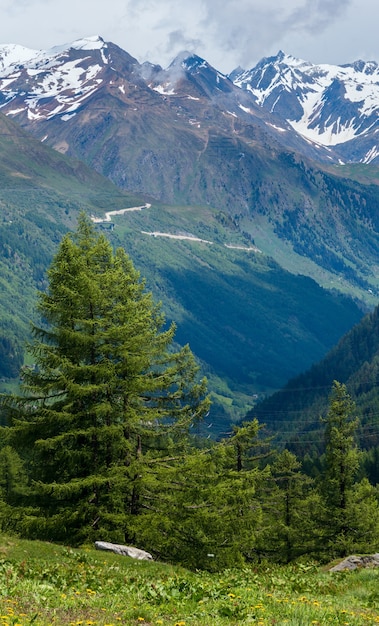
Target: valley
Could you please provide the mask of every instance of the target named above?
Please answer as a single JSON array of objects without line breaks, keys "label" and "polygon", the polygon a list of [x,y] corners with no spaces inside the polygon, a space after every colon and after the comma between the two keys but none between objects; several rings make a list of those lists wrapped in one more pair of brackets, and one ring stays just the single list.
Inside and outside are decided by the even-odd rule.
[{"label": "valley", "polygon": [[[4,286],[2,317],[4,376],[15,371],[27,356],[22,347],[29,334],[28,321],[34,319],[36,290],[46,288],[45,272],[62,235],[73,228],[82,209],[114,244],[125,248],[170,321],[176,322],[178,344],[190,344],[207,376],[214,401],[209,420],[216,435],[246,414],[259,399],[266,397],[324,357],[335,344],[377,304],[379,293],[379,177],[372,143],[375,138],[375,66],[352,66],[346,69],[314,67],[281,52],[276,58],[264,59],[253,70],[236,70],[227,77],[195,54],[180,54],[166,70],[149,63],[141,64],[127,52],[99,37],[88,37],[50,51],[39,51],[3,46],[0,51],[0,124],[2,235],[1,260],[4,276],[12,276]],[[340,115],[338,107],[346,104],[345,116],[356,101],[348,85],[361,79],[369,106],[363,106],[359,129],[347,136],[332,120]],[[311,101],[311,77],[319,98],[329,98],[330,127],[308,114],[309,134],[299,128],[300,120]],[[324,135],[324,146],[317,137],[317,128]],[[340,91],[328,89],[339,80]]]},{"label": "valley", "polygon": [[[9,618],[37,623],[121,622],[220,623],[358,623],[377,621],[376,573],[362,568],[352,575],[352,593],[341,594],[349,573],[324,572],[338,557],[375,554],[379,533],[379,237],[378,64],[358,61],[340,66],[314,65],[281,52],[250,69],[236,68],[228,76],[191,51],[178,54],[167,68],[146,61],[142,63],[115,44],[96,35],[44,50],[32,50],[16,44],[0,45],[0,526],[2,542],[3,598],[26,597],[13,603]],[[121,563],[108,554],[109,571],[97,573],[98,560],[90,547],[96,540],[138,547],[157,563]],[[125,580],[133,596],[126,604],[117,591],[125,592]],[[113,600],[103,590],[113,588]]]}]

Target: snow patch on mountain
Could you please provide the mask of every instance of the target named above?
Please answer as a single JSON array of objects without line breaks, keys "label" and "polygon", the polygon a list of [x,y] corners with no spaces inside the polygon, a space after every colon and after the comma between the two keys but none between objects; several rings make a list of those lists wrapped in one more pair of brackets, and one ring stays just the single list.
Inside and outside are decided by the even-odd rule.
[{"label": "snow patch on mountain", "polygon": [[17,68],[45,63],[45,70],[53,66],[55,58],[70,49],[83,50],[101,50],[108,46],[100,36],[97,35],[86,38],[77,40],[69,44],[58,46],[45,50],[37,50],[28,48],[15,44],[6,44],[0,45],[0,72],[8,71],[12,68]]},{"label": "snow patch on mountain", "polygon": [[4,45],[0,45],[0,72],[6,71],[12,67],[21,65],[40,55],[40,51],[31,49],[15,44],[8,44]]},{"label": "snow patch on mountain", "polygon": [[270,126],[280,132],[287,132],[287,129],[280,127],[275,124],[268,122],[267,121],[267,125]]},{"label": "snow patch on mountain", "polygon": [[238,105],[241,110],[245,112],[250,114],[251,113],[251,109],[248,107],[246,107],[241,104]]},{"label": "snow patch on mountain", "polygon": [[[236,86],[250,93],[258,105],[286,119],[293,129],[306,139],[324,146],[335,146],[354,140],[371,132],[378,125],[379,105],[379,66],[373,62],[356,61],[355,63],[338,66],[327,64],[314,65],[280,51],[276,57],[264,58],[251,70],[236,69],[230,76]],[[375,152],[374,148],[368,152],[365,158],[369,159]]]},{"label": "snow patch on mountain", "polygon": [[[20,97],[22,97],[28,109],[28,119],[33,120],[53,117],[63,113],[70,114],[80,106],[84,100],[92,95],[99,87],[103,80],[99,76],[108,60],[106,54],[107,45],[98,35],[84,39],[80,39],[67,46],[60,46],[44,51],[38,51],[11,45],[0,46],[0,91],[3,97],[2,107],[7,106],[7,114],[16,115],[20,110]],[[69,55],[72,50],[88,52],[100,49],[102,64],[95,62],[91,54],[84,54],[76,59]],[[51,101],[55,101],[55,106],[51,108]],[[16,107],[10,106],[13,100]]]},{"label": "snow patch on mountain", "polygon": [[359,135],[355,126],[355,121],[351,120],[346,124],[344,124],[339,116],[336,120],[330,120],[330,125],[327,124],[321,128],[320,125],[310,128],[308,124],[310,118],[305,115],[299,122],[289,121],[292,127],[300,134],[314,142],[320,143],[325,146],[332,146],[349,141]]},{"label": "snow patch on mountain", "polygon": [[369,150],[363,160],[363,163],[368,163],[366,164],[373,162],[378,156],[379,158],[379,148],[375,146]]},{"label": "snow patch on mountain", "polygon": [[153,87],[153,90],[163,95],[176,95],[175,89],[173,87],[169,87],[171,83],[169,83],[165,85],[158,85]]}]

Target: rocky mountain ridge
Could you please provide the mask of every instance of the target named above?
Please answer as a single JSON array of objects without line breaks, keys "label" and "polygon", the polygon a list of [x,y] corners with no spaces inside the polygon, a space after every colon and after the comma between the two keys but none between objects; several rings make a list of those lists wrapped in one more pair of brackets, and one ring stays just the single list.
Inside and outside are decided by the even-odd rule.
[{"label": "rocky mountain ridge", "polygon": [[[379,69],[377,63],[360,61],[342,66],[316,65],[280,52],[274,57],[264,58],[251,70],[236,69],[227,76],[193,53],[183,52],[165,69],[147,62],[141,64],[128,53],[98,36],[92,36],[45,51],[28,49],[19,45],[0,45],[0,109],[50,143],[49,134],[43,136],[37,124],[54,119],[64,123],[72,119],[88,101],[106,88],[112,96],[126,104],[140,106],[141,101],[150,106],[168,104],[177,117],[182,117],[191,126],[200,129],[203,115],[200,107],[206,103],[219,110],[229,123],[223,124],[233,133],[233,122],[257,125],[279,143],[320,161],[379,163],[377,143],[379,99]],[[65,150],[63,143],[59,149]]]},{"label": "rocky mountain ridge", "polygon": [[281,51],[274,57],[264,58],[253,68],[249,70],[238,69],[233,71],[230,77],[234,84],[251,93],[256,103],[266,110],[276,114],[291,124],[293,129],[311,142],[334,149],[330,154],[331,159],[339,157],[341,162],[379,163],[378,137],[379,127],[378,119],[379,107],[379,65],[375,62],[365,62],[360,60],[350,64],[339,66],[324,64],[316,65],[296,58]]}]

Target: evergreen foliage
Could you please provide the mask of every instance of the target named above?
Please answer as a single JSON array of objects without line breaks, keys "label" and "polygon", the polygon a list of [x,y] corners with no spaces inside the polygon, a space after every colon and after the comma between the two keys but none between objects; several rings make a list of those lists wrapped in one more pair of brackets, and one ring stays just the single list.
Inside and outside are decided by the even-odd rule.
[{"label": "evergreen foliage", "polygon": [[325,422],[325,467],[321,482],[321,490],[325,506],[325,539],[330,551],[342,556],[359,547],[365,549],[374,544],[377,539],[379,530],[379,514],[377,492],[365,478],[360,482],[356,482],[359,466],[359,452],[356,440],[356,435],[360,420],[353,416],[355,405],[347,391],[346,386],[334,380],[330,398],[329,409]]},{"label": "evergreen foliage", "polygon": [[255,546],[257,533],[262,523],[262,509],[259,497],[260,485],[266,478],[268,470],[261,471],[257,463],[257,456],[251,452],[261,449],[265,442],[260,442],[260,428],[257,422],[234,428],[233,435],[216,443],[212,442],[206,446],[191,446],[171,464],[157,465],[155,471],[156,482],[150,484],[149,505],[138,518],[135,525],[136,537],[162,558],[183,563],[188,567],[215,570],[243,564],[246,559],[255,558]]},{"label": "evergreen foliage", "polygon": [[352,486],[358,469],[358,451],[355,436],[358,426],[358,418],[353,418],[354,404],[344,385],[334,380],[330,401],[329,411],[325,420],[325,442],[326,458],[325,483],[327,487],[325,495],[327,504],[334,513],[338,511],[345,512],[347,505],[347,493]]},{"label": "evergreen foliage", "polygon": [[[362,320],[352,328],[326,356],[301,375],[288,382],[284,388],[261,402],[247,416],[254,414],[260,421],[264,421],[270,430],[277,434],[276,440],[286,444],[299,454],[305,451],[319,455],[322,450],[323,439],[319,419],[319,415],[326,415],[329,401],[328,392],[333,384],[333,380],[337,380],[346,385],[356,406],[356,414],[360,421],[357,433],[362,449],[369,449],[377,446],[379,441],[378,419],[379,331],[379,305],[373,311],[364,316]],[[310,439],[314,441],[312,448],[307,444]]]},{"label": "evergreen foliage", "polygon": [[91,222],[82,214],[76,235],[65,235],[48,273],[49,285],[47,292],[40,294],[38,309],[45,323],[33,327],[33,341],[30,348],[36,367],[24,371],[23,396],[7,398],[10,427],[10,442],[29,463],[30,501],[36,508],[36,514],[25,520],[25,531],[37,536],[77,543],[98,538],[123,541],[128,539],[129,517],[138,514],[142,508],[145,478],[152,459],[166,454],[208,410],[205,380],[196,383],[197,366],[187,345],[178,352],[171,351],[175,328],[164,329],[164,318],[124,251],[120,248],[114,253],[105,237],[96,233]]},{"label": "evergreen foliage", "polygon": [[301,471],[301,463],[293,453],[285,449],[277,454],[271,466],[268,487],[264,500],[265,519],[266,523],[262,530],[259,540],[259,550],[262,555],[272,558],[274,553],[276,559],[287,563],[304,554],[314,554],[319,538],[317,527],[317,518],[320,514],[321,503],[317,493],[315,492],[313,480]]},{"label": "evergreen foliage", "polygon": [[205,380],[198,380],[198,369],[189,346],[174,350],[175,325],[166,325],[160,306],[155,304],[124,248],[114,251],[106,238],[96,232],[91,221],[82,214],[75,234],[65,234],[48,272],[48,289],[37,296],[41,324],[35,324],[29,350],[35,364],[23,370],[22,394],[3,396],[3,412],[9,424],[0,430],[0,528],[30,537],[78,545],[100,539],[141,546],[161,559],[177,562],[193,569],[217,570],[267,558],[286,563],[304,555],[325,559],[356,550],[363,552],[374,549],[379,538],[379,500],[376,486],[377,462],[375,450],[362,456],[355,441],[360,421],[354,416],[355,406],[344,384],[334,381],[324,424],[324,454],[316,458],[307,455],[303,463],[288,449],[273,451],[271,440],[264,439],[264,429],[256,418],[234,426],[226,437],[216,442],[189,435],[210,408]]}]

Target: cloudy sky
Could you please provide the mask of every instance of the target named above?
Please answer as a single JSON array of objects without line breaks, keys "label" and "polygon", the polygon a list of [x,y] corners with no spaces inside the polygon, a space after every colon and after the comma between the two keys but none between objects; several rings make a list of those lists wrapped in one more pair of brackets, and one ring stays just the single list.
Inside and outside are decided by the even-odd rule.
[{"label": "cloudy sky", "polygon": [[313,63],[344,64],[358,59],[379,61],[379,38],[377,33],[379,6],[377,0],[0,0],[0,44],[14,43],[35,49],[46,49],[92,35],[100,35],[107,41],[112,41],[142,62],[148,60],[166,67],[178,52],[185,50],[194,51],[222,72],[229,72],[239,65],[247,69],[255,65],[262,57],[274,54],[281,50]]}]

